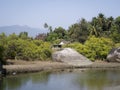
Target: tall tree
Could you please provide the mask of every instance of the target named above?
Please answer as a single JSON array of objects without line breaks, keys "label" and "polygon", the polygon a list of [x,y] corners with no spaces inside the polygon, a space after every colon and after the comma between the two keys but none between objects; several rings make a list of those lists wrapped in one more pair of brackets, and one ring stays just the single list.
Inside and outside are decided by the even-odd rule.
[{"label": "tall tree", "polygon": [[51,33],[52,31],[52,26],[49,26],[46,22],[44,25],[44,28],[47,28]]},{"label": "tall tree", "polygon": [[44,23],[44,28],[48,28],[48,24],[46,23]]},{"label": "tall tree", "polygon": [[61,27],[57,27],[59,28],[54,28],[56,29],[52,32],[56,33],[59,39],[64,39],[64,38],[66,34],[66,30],[63,28]]},{"label": "tall tree", "polygon": [[111,17],[107,19],[104,15],[105,14],[99,13],[97,17],[94,17],[90,23],[91,23],[92,27],[90,28],[90,32],[93,32],[90,34],[97,36],[95,37],[99,37],[104,36],[104,37],[108,36],[108,33],[111,27],[113,18]]},{"label": "tall tree", "polygon": [[19,38],[24,39],[28,39],[29,37],[28,36],[28,32],[22,32],[19,34]]},{"label": "tall tree", "polygon": [[118,17],[114,20],[114,24],[113,22],[110,29],[110,38],[112,38],[115,43],[120,43],[120,16]]},{"label": "tall tree", "polygon": [[82,43],[84,43],[88,37],[89,35],[88,23],[85,19],[81,19],[81,21],[80,22],[75,24],[70,27],[69,28],[68,32],[69,36],[71,39],[71,41],[78,41]]}]

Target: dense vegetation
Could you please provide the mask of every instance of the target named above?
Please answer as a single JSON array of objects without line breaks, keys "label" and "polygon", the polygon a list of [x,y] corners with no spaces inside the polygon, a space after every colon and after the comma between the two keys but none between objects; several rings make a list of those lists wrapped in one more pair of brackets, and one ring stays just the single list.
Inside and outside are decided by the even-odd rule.
[{"label": "dense vegetation", "polygon": [[20,35],[12,34],[8,36],[7,37],[4,33],[0,34],[0,45],[1,61],[4,57],[4,59],[15,59],[20,60],[18,59],[29,60],[47,60],[51,58],[51,47],[50,49],[51,44],[49,42],[45,42],[41,40],[36,40],[29,37],[28,36],[27,32],[21,32],[23,33],[18,34]]},{"label": "dense vegetation", "polygon": [[106,59],[106,57],[109,51],[114,47],[119,47],[120,45],[120,16],[116,18],[111,17],[113,16],[106,18],[101,12],[97,17],[93,17],[91,21],[88,21],[83,18],[78,22],[72,25],[66,31],[64,28],[60,27],[56,27],[53,31],[52,26],[47,25],[47,23],[44,24],[44,27],[49,30],[49,33],[45,34],[38,34],[35,38],[29,37],[27,32],[22,32],[18,35],[14,34],[14,33],[8,36],[7,36],[3,33],[0,34],[0,60],[7,59],[15,59],[34,60],[47,60],[51,58],[51,52],[52,54],[51,45],[54,44],[58,43],[62,40],[68,41],[72,43],[65,45],[65,47],[70,47],[75,49],[87,57],[91,60],[102,60]]},{"label": "dense vegetation", "polygon": [[[45,22],[45,26],[44,24],[45,28],[49,28],[47,29],[51,32],[49,33],[48,33],[44,39],[48,41],[53,41],[57,39],[63,39],[68,40],[72,42],[77,42],[84,43],[89,37],[90,36],[94,35],[96,37],[103,37],[112,39],[115,43],[119,43],[120,41],[120,16],[114,19],[112,16],[107,18],[101,13],[96,17],[93,17],[91,21],[88,21],[83,18],[78,22],[72,25],[68,28],[68,30],[63,29],[65,28],[60,27],[56,28],[53,30],[52,31],[52,27],[47,25]],[[42,36],[41,33],[40,35]]]},{"label": "dense vegetation", "polygon": [[80,53],[84,55],[89,58],[89,59],[93,61],[96,60],[104,60],[109,52],[112,48],[114,45],[113,41],[110,39],[102,37],[98,38],[94,36],[92,36],[88,38],[84,44],[76,42],[66,45],[64,46],[66,47],[70,47],[75,49]]}]

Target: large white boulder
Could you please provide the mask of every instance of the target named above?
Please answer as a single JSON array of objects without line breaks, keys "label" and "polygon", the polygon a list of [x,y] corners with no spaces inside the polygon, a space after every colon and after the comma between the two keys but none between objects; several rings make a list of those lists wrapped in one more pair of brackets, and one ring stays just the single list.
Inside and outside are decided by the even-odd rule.
[{"label": "large white boulder", "polygon": [[92,63],[89,59],[84,56],[80,54],[76,51],[74,49],[68,48],[64,48],[63,50],[54,52],[52,55],[53,62],[54,61],[56,61],[66,63],[70,65],[77,66],[84,66],[92,64]]}]

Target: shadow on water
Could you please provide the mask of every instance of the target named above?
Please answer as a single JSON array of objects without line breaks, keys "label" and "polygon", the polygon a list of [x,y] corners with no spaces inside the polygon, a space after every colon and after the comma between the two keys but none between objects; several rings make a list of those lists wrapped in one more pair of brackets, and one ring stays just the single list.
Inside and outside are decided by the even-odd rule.
[{"label": "shadow on water", "polygon": [[0,78],[0,90],[17,90],[21,88],[21,86],[24,86],[30,83],[46,83],[48,80],[49,74],[51,73],[47,72],[41,72],[43,73],[38,73],[24,74],[15,76],[11,76]]}]

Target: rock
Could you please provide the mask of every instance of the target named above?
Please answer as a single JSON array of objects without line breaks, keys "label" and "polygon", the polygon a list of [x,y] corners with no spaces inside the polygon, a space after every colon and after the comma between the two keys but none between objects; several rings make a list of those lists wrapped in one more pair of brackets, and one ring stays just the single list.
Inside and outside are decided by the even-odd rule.
[{"label": "rock", "polygon": [[110,51],[107,57],[107,60],[110,62],[120,62],[120,46],[119,48],[115,48]]},{"label": "rock", "polygon": [[66,63],[70,65],[77,66],[84,66],[92,64],[92,63],[89,59],[84,56],[80,54],[76,51],[74,49],[68,48],[64,48],[63,50],[54,52],[52,55],[53,62],[54,61]]}]

